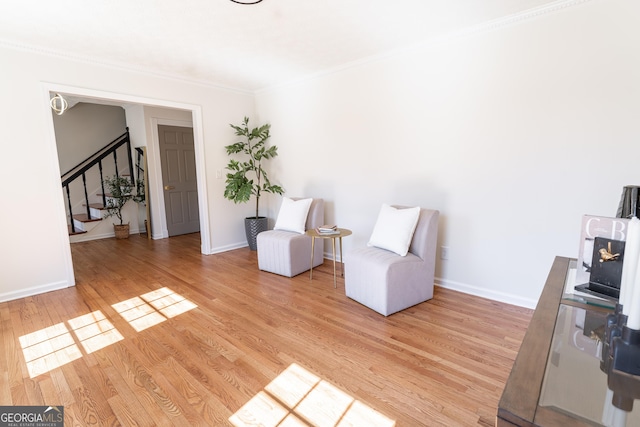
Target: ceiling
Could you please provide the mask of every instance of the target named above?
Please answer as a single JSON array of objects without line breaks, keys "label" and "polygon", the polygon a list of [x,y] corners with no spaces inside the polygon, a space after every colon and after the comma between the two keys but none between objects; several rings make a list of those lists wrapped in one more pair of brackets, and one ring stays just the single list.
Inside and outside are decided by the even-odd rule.
[{"label": "ceiling", "polygon": [[255,5],[240,5],[227,0],[22,0],[0,2],[0,43],[11,46],[33,48],[67,56],[237,89],[253,91],[270,87],[342,67],[419,44],[426,43],[501,19],[539,8],[568,1],[540,0],[265,0]]}]

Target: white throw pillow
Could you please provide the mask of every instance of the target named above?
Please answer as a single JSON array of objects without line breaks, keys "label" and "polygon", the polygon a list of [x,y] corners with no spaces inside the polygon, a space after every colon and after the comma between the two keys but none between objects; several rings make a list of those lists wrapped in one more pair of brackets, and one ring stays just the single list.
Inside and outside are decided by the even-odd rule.
[{"label": "white throw pillow", "polygon": [[407,255],[420,214],[420,207],[398,209],[383,203],[368,245],[388,250],[405,257]]},{"label": "white throw pillow", "polygon": [[282,203],[274,228],[275,229],[296,232],[301,234],[305,234],[307,217],[313,199],[311,198],[296,200],[284,197]]}]

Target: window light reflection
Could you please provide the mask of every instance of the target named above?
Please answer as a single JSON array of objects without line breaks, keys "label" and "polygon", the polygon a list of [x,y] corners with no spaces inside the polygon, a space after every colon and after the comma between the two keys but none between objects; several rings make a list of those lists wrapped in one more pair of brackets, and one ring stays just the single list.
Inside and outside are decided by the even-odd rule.
[{"label": "window light reflection", "polygon": [[337,426],[342,417],[347,411],[355,399],[340,390],[331,384],[325,381],[320,381],[308,395],[305,399],[303,399],[295,410],[297,414],[315,426]]},{"label": "window light reflection", "polygon": [[69,320],[69,324],[80,341],[85,351],[89,354],[124,339],[124,338],[104,315],[100,310],[95,312]]},{"label": "window light reflection", "polygon": [[[20,343],[30,377],[34,378],[83,357],[83,353],[76,343],[80,343],[87,355],[124,339],[122,335],[100,310],[91,313],[62,322],[19,337]],[[143,330],[198,307],[195,304],[165,287],[148,293],[116,304],[112,306],[138,333]]]},{"label": "window light reflection", "polygon": [[196,305],[182,296],[174,292],[168,288],[165,287],[140,296],[157,310],[168,318],[172,318],[180,314],[182,314],[198,306]]},{"label": "window light reflection", "polygon": [[278,426],[283,419],[290,413],[272,397],[263,391],[260,391],[238,411],[230,417],[229,421],[235,426],[262,426],[266,427],[273,426]]},{"label": "window light reflection", "polygon": [[228,419],[236,427],[261,425],[267,427],[285,427],[306,426],[310,425],[322,427],[353,426],[390,427],[395,425],[395,421],[385,416],[298,365],[292,364],[261,391]]},{"label": "window light reflection", "polygon": [[44,328],[35,332],[18,337],[22,348],[30,378],[32,378],[64,365],[82,357],[82,355],[73,338],[64,323],[60,323],[50,327]]},{"label": "window light reflection", "polygon": [[288,407],[293,408],[320,382],[320,378],[296,364],[292,364],[269,384],[264,389],[271,394],[278,397]]},{"label": "window light reflection", "polygon": [[139,297],[135,297],[128,300],[112,305],[112,306],[138,333],[148,328],[156,325],[166,320],[166,318],[159,313]]}]

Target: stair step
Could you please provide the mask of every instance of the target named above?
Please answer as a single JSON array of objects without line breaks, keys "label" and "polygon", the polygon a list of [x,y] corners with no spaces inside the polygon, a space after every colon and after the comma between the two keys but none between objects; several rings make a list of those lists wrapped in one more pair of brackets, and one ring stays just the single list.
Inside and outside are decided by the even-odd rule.
[{"label": "stair step", "polygon": [[110,198],[115,199],[121,196],[113,196],[112,194],[108,193],[96,193],[97,198],[98,197],[102,197],[103,195],[108,199]]},{"label": "stair step", "polygon": [[[90,203],[89,206],[91,208],[98,210],[106,210],[102,203]],[[83,204],[84,207],[86,207],[86,204]]]},{"label": "stair step", "polygon": [[86,214],[74,214],[73,217],[73,219],[84,223],[89,222],[102,221],[102,218],[98,218],[88,217],[88,215]]},{"label": "stair step", "polygon": [[68,225],[68,233],[70,236],[73,235],[77,235],[86,233],[86,231],[80,230],[76,228],[76,230],[74,233],[72,230],[71,225]]}]

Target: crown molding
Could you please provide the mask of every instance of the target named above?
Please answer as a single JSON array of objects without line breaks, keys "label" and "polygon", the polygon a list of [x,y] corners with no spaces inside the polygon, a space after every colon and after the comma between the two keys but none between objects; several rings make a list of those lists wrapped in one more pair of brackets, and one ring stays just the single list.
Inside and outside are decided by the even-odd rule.
[{"label": "crown molding", "polygon": [[0,39],[0,46],[16,50],[50,56],[72,61],[107,67],[118,70],[138,73],[181,82],[247,95],[253,95],[263,93],[296,85],[350,69],[404,55],[408,53],[426,50],[462,39],[480,35],[533,20],[566,9],[584,4],[595,0],[559,0],[542,6],[473,26],[423,42],[353,61],[281,83],[253,90],[221,85],[207,80],[197,79],[174,73],[169,73],[145,67],[141,67],[128,63],[109,61],[99,58],[75,54],[61,50],[46,48],[4,39]]},{"label": "crown molding", "polygon": [[149,75],[156,77],[220,90],[247,95],[253,95],[255,91],[217,84],[207,80],[197,79],[174,73],[169,73],[146,67],[141,67],[128,63],[112,61],[108,61],[101,58],[80,55],[61,50],[47,48],[39,46],[27,44],[4,39],[0,39],[0,46],[14,50],[43,55],[71,61],[78,62],[105,67],[117,70]]},{"label": "crown molding", "polygon": [[256,90],[255,94],[260,94],[297,85],[347,70],[409,54],[436,48],[455,41],[478,36],[531,21],[556,12],[590,2],[595,0],[559,0],[545,5],[469,27],[426,41],[357,60],[310,74],[290,81]]}]

